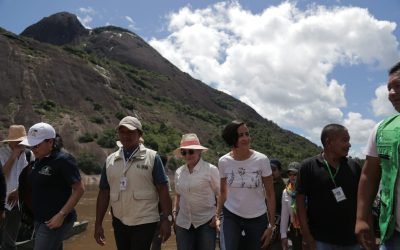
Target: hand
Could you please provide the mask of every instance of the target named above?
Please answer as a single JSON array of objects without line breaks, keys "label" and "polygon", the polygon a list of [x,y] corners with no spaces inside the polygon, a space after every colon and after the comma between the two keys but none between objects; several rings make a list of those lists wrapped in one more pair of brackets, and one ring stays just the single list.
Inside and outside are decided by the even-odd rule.
[{"label": "hand", "polygon": [[18,145],[12,149],[12,151],[11,156],[15,158],[14,159],[18,158],[20,155],[25,149],[26,148],[22,145]]},{"label": "hand", "polygon": [[357,219],[356,223],[355,232],[358,240],[362,247],[367,250],[374,250],[379,248],[376,244],[373,228],[371,228],[369,224],[365,220]]},{"label": "hand", "polygon": [[18,192],[19,191],[15,190],[8,194],[7,204],[8,204],[12,207],[14,207],[17,203],[18,205],[19,195],[18,197]]},{"label": "hand", "polygon": [[288,250],[289,245],[288,244],[288,238],[282,238],[281,241],[281,245],[283,250]]},{"label": "hand", "polygon": [[54,229],[58,228],[63,224],[65,216],[60,213],[55,214],[50,220],[46,221],[45,223],[49,229]]},{"label": "hand", "polygon": [[168,220],[164,219],[161,221],[160,230],[160,235],[161,241],[162,243],[166,242],[169,238],[171,234],[171,224]]},{"label": "hand", "polygon": [[310,234],[303,234],[303,243],[302,241],[303,249],[306,250],[316,250],[316,243],[312,235]]},{"label": "hand", "polygon": [[104,246],[106,243],[104,234],[104,230],[102,226],[100,225],[95,225],[94,237],[97,243],[98,244],[102,246]]},{"label": "hand", "polygon": [[274,228],[272,227],[268,227],[264,232],[261,238],[262,245],[261,248],[263,249],[267,247],[270,243],[272,236],[272,235]]},{"label": "hand", "polygon": [[217,216],[213,216],[213,217],[210,223],[209,222],[209,226],[215,228],[219,231],[220,220],[219,219]]}]

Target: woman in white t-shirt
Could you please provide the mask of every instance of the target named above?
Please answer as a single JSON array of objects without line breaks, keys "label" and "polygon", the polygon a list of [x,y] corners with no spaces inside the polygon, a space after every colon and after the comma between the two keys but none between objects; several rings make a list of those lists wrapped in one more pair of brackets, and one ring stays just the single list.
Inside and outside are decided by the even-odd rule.
[{"label": "woman in white t-shirt", "polygon": [[201,250],[215,250],[216,242],[216,231],[219,223],[219,219],[216,215],[216,210],[220,187],[219,174],[217,167],[203,160],[200,155],[208,149],[201,145],[199,140],[196,134],[183,134],[180,147],[175,150],[175,154],[181,157],[185,160],[185,164],[178,168],[175,173],[175,197],[173,213],[175,223],[176,241],[178,250],[190,250],[194,249]]},{"label": "woman in white t-shirt", "polygon": [[[267,246],[271,238],[275,225],[275,200],[272,173],[269,160],[267,156],[250,148],[250,139],[249,130],[245,123],[241,121],[233,121],[224,128],[222,136],[225,142],[231,147],[231,151],[220,158],[218,166],[221,180],[221,192],[218,210],[222,212],[221,228],[220,235],[221,250],[235,250],[240,249],[253,250],[258,250]],[[268,208],[266,204],[265,199],[267,200]]]}]

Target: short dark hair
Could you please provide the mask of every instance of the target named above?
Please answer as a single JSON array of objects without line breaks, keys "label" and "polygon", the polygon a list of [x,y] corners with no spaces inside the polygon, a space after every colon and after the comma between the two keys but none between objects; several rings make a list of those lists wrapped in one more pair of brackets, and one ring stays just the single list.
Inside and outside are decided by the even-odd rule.
[{"label": "short dark hair", "polygon": [[389,75],[395,74],[399,74],[400,76],[400,61],[393,66],[392,67],[389,71]]},{"label": "short dark hair", "polygon": [[324,147],[326,146],[326,139],[331,136],[336,134],[339,132],[347,131],[347,128],[342,125],[338,124],[328,124],[322,129],[321,136],[321,142]]},{"label": "short dark hair", "polygon": [[237,129],[241,126],[245,124],[245,122],[240,120],[235,120],[233,121],[224,127],[222,134],[223,141],[224,140],[228,146],[232,147],[236,147],[238,136]]}]

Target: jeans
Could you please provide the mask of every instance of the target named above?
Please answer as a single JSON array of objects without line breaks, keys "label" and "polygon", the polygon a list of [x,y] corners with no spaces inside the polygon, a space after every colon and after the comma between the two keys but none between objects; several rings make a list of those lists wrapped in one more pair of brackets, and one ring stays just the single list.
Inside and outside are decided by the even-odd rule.
[{"label": "jeans", "polygon": [[176,234],[177,250],[215,250],[216,244],[216,228],[210,226],[209,224],[211,220],[206,223],[196,228],[195,229],[193,225],[188,229],[183,228],[176,225]]},{"label": "jeans", "polygon": [[352,245],[345,245],[347,246],[338,245],[327,243],[326,242],[316,241],[316,249],[319,250],[359,250],[361,249],[360,245],[356,244]]},{"label": "jeans", "polygon": [[66,222],[60,227],[56,229],[49,229],[47,225],[43,222],[35,222],[35,237],[34,250],[63,250],[63,240],[66,233],[70,231],[73,227],[74,221],[69,221],[71,222]]},{"label": "jeans", "polygon": [[112,218],[112,223],[114,230],[114,235],[117,247],[118,250],[148,250],[150,249],[154,233],[155,233],[157,222],[132,226],[124,225],[120,220],[115,217]]},{"label": "jeans", "polygon": [[5,209],[5,217],[1,224],[0,228],[1,232],[1,249],[4,250],[16,250],[15,242],[16,242],[21,222],[21,215],[19,211],[18,207],[14,207],[11,211]]},{"label": "jeans", "polygon": [[399,232],[395,230],[393,234],[389,239],[382,243],[381,247],[380,245],[380,250],[394,250],[399,249],[400,245],[400,232]]},{"label": "jeans", "polygon": [[247,250],[260,250],[262,244],[261,239],[262,235],[267,227],[268,223],[267,214],[254,218],[249,219],[243,218],[231,212],[224,207],[223,212],[221,224],[220,238],[221,250],[236,250],[240,249]]}]

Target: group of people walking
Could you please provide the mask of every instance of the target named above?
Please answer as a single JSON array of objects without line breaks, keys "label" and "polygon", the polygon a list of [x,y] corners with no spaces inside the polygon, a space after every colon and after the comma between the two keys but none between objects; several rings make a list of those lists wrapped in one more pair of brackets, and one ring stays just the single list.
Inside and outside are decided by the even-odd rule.
[{"label": "group of people walking", "polygon": [[0,147],[0,164],[2,168],[0,172],[0,209],[1,215],[0,220],[0,233],[1,249],[16,249],[16,243],[21,223],[21,208],[28,212],[24,215],[31,215],[34,225],[34,250],[54,250],[63,248],[62,242],[66,233],[72,228],[77,216],[74,208],[85,191],[76,161],[71,155],[62,150],[62,140],[51,125],[43,122],[34,125],[30,128],[27,135],[24,125],[11,125],[6,139],[1,142],[5,143]]},{"label": "group of people walking", "polygon": [[[397,200],[400,193],[400,184],[397,180],[398,172],[398,146],[400,142],[398,114],[378,124],[369,140],[366,163],[363,168],[357,162],[347,156],[351,145],[348,129],[340,124],[327,124],[321,132],[322,153],[288,165],[288,182],[284,183],[281,178],[281,163],[275,159],[269,159],[266,155],[251,148],[250,132],[245,122],[233,121],[222,130],[222,138],[231,149],[221,157],[215,166],[203,160],[202,156],[208,149],[202,145],[196,134],[184,134],[175,154],[183,159],[185,164],[176,170],[174,181],[176,195],[173,203],[168,194],[168,179],[157,153],[145,147],[139,140],[143,133],[140,121],[134,117],[124,117],[117,128],[121,144],[120,148],[108,157],[102,174],[96,214],[95,239],[101,245],[105,244],[102,222],[107,208],[110,203],[117,249],[149,249],[157,223],[161,219],[159,236],[164,243],[170,236],[172,227],[176,234],[177,248],[181,250],[202,249],[216,249],[216,236],[219,236],[220,249],[229,250],[275,249],[272,240],[279,238],[278,249],[308,249],[328,250],[379,249],[372,222],[372,203],[381,183],[382,212],[380,219],[380,249],[395,249],[400,247],[400,204]],[[400,62],[389,71],[389,98],[396,110],[400,112]]]},{"label": "group of people walking", "polygon": [[[287,170],[288,182],[283,182],[281,175],[282,165],[278,159],[269,159],[266,155],[251,148],[250,130],[245,122],[236,120],[226,125],[222,132],[222,138],[231,150],[219,158],[218,167],[204,160],[202,156],[208,149],[200,143],[198,136],[193,133],[184,134],[174,154],[184,160],[184,164],[176,170],[174,180],[175,197],[173,203],[170,196],[171,184],[166,174],[163,161],[158,153],[144,146],[142,124],[136,117],[126,116],[121,120],[116,128],[118,135],[118,149],[107,157],[101,175],[97,200],[94,238],[99,245],[106,245],[103,221],[110,205],[115,242],[119,250],[156,248],[154,236],[162,243],[168,240],[173,229],[176,235],[177,249],[182,250],[212,250],[216,248],[218,235],[220,250],[289,249],[290,244],[294,250],[302,249],[335,250],[376,249],[389,250],[400,249],[400,192],[399,170],[400,118],[399,113],[377,124],[370,136],[366,151],[366,160],[363,167],[347,156],[351,146],[349,131],[342,125],[333,123],[325,126],[321,132],[322,153],[298,162],[290,163]],[[37,123],[30,128],[27,135],[23,126],[15,125],[10,127],[8,136],[0,150],[0,211],[4,211],[1,215],[1,249],[15,249],[15,242],[20,220],[19,207],[21,203],[32,209],[35,226],[35,250],[50,249],[62,249],[62,238],[76,219],[75,206],[83,194],[84,189],[76,162],[72,156],[61,149],[60,139],[52,126],[46,123]],[[400,113],[400,62],[389,71],[388,96],[396,110]],[[372,222],[372,203],[380,188],[381,203],[379,226],[380,230],[379,247]]]}]

